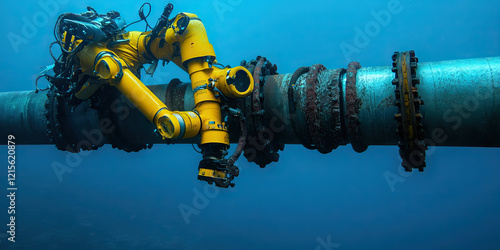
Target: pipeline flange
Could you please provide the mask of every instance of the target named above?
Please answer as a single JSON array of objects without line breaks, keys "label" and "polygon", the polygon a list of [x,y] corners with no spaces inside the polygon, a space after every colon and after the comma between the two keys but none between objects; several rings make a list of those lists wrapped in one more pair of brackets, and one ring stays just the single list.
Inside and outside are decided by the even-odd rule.
[{"label": "pipeline flange", "polygon": [[391,83],[396,86],[395,94],[396,96],[396,102],[395,104],[398,108],[398,113],[396,113],[394,118],[398,122],[397,133],[400,138],[398,145],[400,149],[399,152],[402,159],[402,165],[406,171],[411,172],[413,168],[418,168],[421,173],[425,166],[425,151],[427,147],[424,142],[424,131],[422,123],[423,116],[420,111],[420,107],[423,103],[418,94],[417,86],[420,82],[416,72],[418,60],[415,56],[415,52],[413,50],[404,52],[395,52],[392,58],[393,62],[393,66],[392,70],[395,74],[395,78]]},{"label": "pipeline flange", "polygon": [[51,143],[54,143],[57,149],[64,151],[76,152],[76,149],[71,147],[67,148],[68,143],[65,136],[62,124],[62,120],[65,112],[65,106],[60,103],[64,103],[64,98],[56,91],[56,87],[53,86],[48,90],[47,95],[47,100],[45,104],[45,114],[47,121],[47,129],[46,131]]},{"label": "pipeline flange", "polygon": [[100,100],[97,108],[100,121],[101,120],[106,119],[110,119],[115,129],[113,129],[111,133],[107,134],[107,138],[112,147],[121,150],[128,152],[137,152],[146,149],[150,149],[154,144],[142,144],[131,141],[121,134],[123,134],[123,130],[120,125],[122,124],[120,116],[117,112],[113,112],[113,110],[119,110],[127,107],[123,101],[119,101],[121,94],[117,89],[109,85],[105,85],[101,90],[101,92],[97,95]]},{"label": "pipeline flange", "polygon": [[[72,110],[70,105],[67,104],[70,102],[70,97],[68,92],[65,92],[58,89],[54,83],[47,93],[47,100],[45,104],[45,114],[47,121],[47,129],[46,130],[52,144],[53,142],[57,148],[62,151],[67,151],[73,153],[77,153],[83,150],[95,150],[102,146],[103,142],[97,145],[82,142],[75,138],[71,132],[71,128],[68,128],[66,120]],[[58,81],[58,79],[52,79],[52,81]]]},{"label": "pipeline flange", "polygon": [[[249,111],[250,115],[247,119],[248,123],[248,139],[257,138],[257,135],[264,135],[268,129],[264,120],[264,109],[263,105],[264,101],[264,95],[263,91],[265,83],[265,77],[271,75],[277,74],[277,67],[264,57],[259,56],[254,60],[249,61],[251,62],[242,61],[241,65],[249,70],[253,75],[255,85],[253,93],[249,97],[245,98],[245,109]],[[247,142],[244,149],[244,154],[249,162],[254,162],[262,168],[272,162],[277,162],[279,159],[279,151],[284,149],[284,144],[279,144],[271,140],[266,140],[263,145],[259,145],[259,147],[255,147],[253,143]]]}]

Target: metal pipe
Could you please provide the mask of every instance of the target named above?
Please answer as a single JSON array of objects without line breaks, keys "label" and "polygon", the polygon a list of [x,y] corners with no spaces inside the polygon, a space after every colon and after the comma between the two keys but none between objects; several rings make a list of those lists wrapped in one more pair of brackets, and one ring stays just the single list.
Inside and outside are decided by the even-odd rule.
[{"label": "metal pipe", "polygon": [[[261,87],[263,112],[257,115],[252,112],[252,98],[245,98],[240,104],[248,122],[253,124],[257,118],[262,120],[262,127],[250,129],[248,145],[256,148],[267,140],[280,144],[303,144],[307,147],[326,153],[340,145],[345,145],[357,138],[360,144],[371,145],[397,145],[399,139],[395,132],[397,124],[393,117],[396,112],[394,86],[390,83],[394,77],[390,67],[370,67],[358,69],[354,79],[349,79],[351,71],[343,69],[326,70],[322,65],[315,65],[306,69],[302,68],[293,74],[270,75],[265,77],[265,84]],[[421,81],[417,91],[425,103],[421,108],[426,140],[430,145],[451,146],[498,147],[500,142],[500,57],[424,63],[418,64],[417,74]],[[164,143],[154,132],[154,126],[123,97],[116,92],[99,111],[90,107],[90,102],[81,103],[73,112],[66,112],[62,134],[72,138],[72,144],[89,139],[89,134],[99,137],[90,132],[100,131],[103,137],[99,144],[125,142],[139,145]],[[0,93],[0,136],[15,134],[17,144],[53,144],[47,131],[49,102],[46,93],[22,92]],[[173,80],[170,84],[147,86],[172,110],[191,110],[194,106],[192,91],[188,84]],[[239,126],[230,129],[231,142],[237,143],[240,131]],[[171,141],[175,143],[188,143],[197,142],[195,138],[190,140]],[[359,125],[352,121],[353,117],[358,120]],[[351,110],[357,111],[350,117]]]},{"label": "metal pipe", "polygon": [[0,119],[1,123],[0,132],[2,138],[7,138],[7,135],[11,134],[16,135],[16,139],[22,144],[50,144],[49,138],[46,132],[47,120],[45,116],[45,103],[47,99],[46,95],[42,93],[35,94],[35,91],[22,91],[18,92],[8,92],[0,93]]},{"label": "metal pipe", "polygon": [[[440,146],[499,147],[500,141],[500,57],[484,58],[422,63],[418,64],[417,74],[421,82],[418,86],[418,92],[425,104],[420,107],[423,115],[423,125],[427,139]],[[358,71],[357,84],[358,92],[363,104],[359,115],[361,124],[360,131],[363,142],[369,145],[396,145],[399,138],[394,132],[395,128],[394,115],[398,109],[394,105],[395,101],[394,86],[388,83],[395,77],[390,67],[373,67],[371,68],[362,68]],[[446,140],[436,138],[441,137],[446,138]]]}]

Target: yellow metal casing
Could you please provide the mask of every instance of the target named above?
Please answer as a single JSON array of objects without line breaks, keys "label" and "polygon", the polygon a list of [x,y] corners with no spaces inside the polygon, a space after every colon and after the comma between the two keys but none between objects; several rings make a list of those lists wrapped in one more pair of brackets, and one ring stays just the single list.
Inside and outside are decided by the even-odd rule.
[{"label": "yellow metal casing", "polygon": [[90,75],[94,75],[94,72],[96,67],[95,62],[96,64],[96,58],[101,52],[112,53],[114,53],[113,52],[104,47],[102,44],[96,44],[92,43],[87,45],[77,54],[80,61],[80,65],[83,73]]},{"label": "yellow metal casing", "polygon": [[97,76],[102,79],[109,80],[116,80],[122,76],[123,68],[123,63],[118,59],[114,56],[111,54],[104,54],[97,62],[95,65],[94,71]]},{"label": "yellow metal casing", "polygon": [[[181,13],[176,16],[170,26],[164,28],[160,33],[160,37],[151,37],[149,32],[129,32],[121,34],[106,43],[87,44],[78,54],[82,71],[87,74],[95,75],[115,87],[155,125],[162,136],[169,139],[186,138],[195,137],[201,130],[201,144],[215,143],[229,145],[229,137],[226,124],[222,122],[219,93],[214,90],[214,86],[225,96],[229,98],[238,98],[248,96],[253,90],[253,77],[243,66],[229,69],[219,69],[212,66],[216,59],[213,47],[209,42],[204,25],[196,15],[187,13]],[[142,65],[159,59],[172,61],[189,73],[194,92],[195,106],[195,112],[190,111],[176,112],[170,111],[163,102],[156,97],[136,76],[133,72],[137,72]],[[82,98],[88,98],[95,90],[95,85],[89,84],[84,85],[79,94]]]},{"label": "yellow metal casing", "polygon": [[155,120],[151,121],[157,126],[158,133],[159,132],[163,139],[175,139],[180,138],[182,137],[181,130],[182,127],[181,124],[177,118],[178,117],[173,116],[172,112],[169,111],[165,109],[161,109],[163,110],[160,110],[158,115],[153,118]]},{"label": "yellow metal casing", "polygon": [[201,144],[216,143],[224,144],[229,145],[229,135],[227,131],[227,127],[224,122],[221,121],[221,117],[220,104],[217,102],[210,102],[206,101],[198,105],[197,109],[200,114],[202,120],[201,139]]},{"label": "yellow metal casing", "polygon": [[238,67],[214,71],[215,76],[214,79],[216,79],[215,86],[219,90],[228,98],[241,98],[245,97],[249,95],[253,92],[254,84],[253,77],[247,69],[239,65]]},{"label": "yellow metal casing", "polygon": [[226,173],[220,171],[209,169],[200,168],[199,170],[199,174],[197,175],[204,177],[208,177],[218,179],[225,179],[226,177]]},{"label": "yellow metal casing", "polygon": [[125,69],[122,79],[118,82],[111,84],[120,90],[132,103],[135,106],[146,116],[146,118],[156,125],[158,130],[163,137],[169,139],[175,139],[186,138],[195,136],[199,132],[201,125],[200,118],[196,119],[196,113],[192,112],[175,112],[169,111],[164,103],[160,100],[133,74],[127,69]]},{"label": "yellow metal casing", "polygon": [[[199,133],[201,126],[201,122],[196,113],[192,112],[176,112],[175,114],[167,109],[166,105],[153,94],[128,68],[128,64],[111,51],[99,44],[88,44],[78,55],[83,72],[96,75],[118,89],[135,106],[155,125],[164,139],[175,139],[192,137]],[[114,46],[122,46],[118,44]]]},{"label": "yellow metal casing", "polygon": [[229,137],[226,126],[222,121],[221,117],[220,100],[213,91],[207,88],[208,81],[212,76],[212,70],[205,61],[201,59],[194,59],[189,62],[188,67],[192,83],[192,87],[194,91],[194,96],[196,108],[202,120],[201,139],[201,144],[214,143],[229,145]]},{"label": "yellow metal casing", "polygon": [[196,113],[192,111],[186,111],[178,112],[180,111],[177,111],[173,112],[174,116],[179,116],[181,117],[183,122],[184,122],[185,129],[181,128],[182,134],[182,138],[191,138],[199,134],[200,131],[202,126],[202,121],[199,115]]},{"label": "yellow metal casing", "polygon": [[[205,27],[199,18],[195,14],[185,13],[180,13],[175,18],[170,27],[165,31],[165,41],[169,44],[179,43],[181,58],[182,58],[182,62],[186,67],[188,61],[197,58],[209,57],[215,60],[215,53],[212,44],[209,43]],[[185,30],[181,30],[179,29],[185,26]]]}]

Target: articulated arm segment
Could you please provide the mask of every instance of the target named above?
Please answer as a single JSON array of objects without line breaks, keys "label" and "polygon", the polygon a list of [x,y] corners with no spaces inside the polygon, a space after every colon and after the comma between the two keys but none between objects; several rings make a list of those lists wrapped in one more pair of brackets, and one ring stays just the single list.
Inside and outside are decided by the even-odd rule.
[{"label": "articulated arm segment", "polygon": [[[216,58],[213,46],[209,43],[205,28],[202,22],[196,15],[187,13],[180,13],[172,19],[169,26],[162,29],[157,38],[149,32],[142,33],[137,39],[138,43],[133,46],[138,50],[139,62],[151,60],[165,60],[172,61],[190,74],[195,101],[196,111],[202,119],[201,134],[201,144],[216,143],[229,146],[229,138],[226,125],[222,121],[220,105],[222,95],[227,98],[240,98],[248,96],[253,90],[253,79],[250,73],[244,67],[226,68],[222,69],[213,67]],[[127,55],[123,50],[121,45],[117,45],[115,50]],[[124,37],[136,37],[125,33]],[[189,131],[189,135],[200,130]]]},{"label": "articulated arm segment", "polygon": [[[202,120],[201,139],[201,144],[214,144],[229,145],[229,138],[226,125],[222,122],[220,104],[222,94],[227,98],[236,98],[248,96],[253,90],[253,79],[250,73],[244,67],[239,67],[228,69],[220,69],[212,66],[216,59],[215,53],[212,46],[209,42],[204,25],[196,15],[187,13],[181,13],[176,16],[166,30],[164,40],[166,44],[171,45],[175,47],[173,51],[180,51],[181,67],[186,67],[190,75],[195,102],[195,109],[199,113]],[[170,54],[163,52],[170,50],[164,44],[163,48],[150,48],[155,56],[166,55]],[[161,41],[153,44],[162,45]],[[171,60],[175,59],[175,57],[165,59]]]},{"label": "articulated arm segment", "polygon": [[[192,138],[200,133],[203,159],[199,166],[200,172],[199,179],[214,182],[219,186],[226,187],[230,186],[233,178],[238,175],[238,169],[225,159],[230,142],[227,125],[225,124],[221,110],[222,99],[246,97],[252,93],[254,85],[253,77],[247,69],[241,66],[233,68],[219,68],[212,66],[217,63],[213,47],[209,42],[204,25],[196,15],[187,13],[181,13],[168,22],[166,15],[162,17],[152,32],[130,32],[118,34],[101,43],[94,42],[87,44],[77,55],[80,60],[81,69],[84,74],[96,77],[114,86],[155,125],[160,135],[165,139]],[[189,73],[194,94],[195,106],[195,111],[172,111],[147,88],[135,75],[144,63],[156,63],[160,60],[172,61],[184,70]],[[88,84],[82,87],[76,97],[85,100],[97,90],[96,85]],[[158,27],[167,24],[167,27]]]},{"label": "articulated arm segment", "polygon": [[[209,42],[204,25],[196,15],[187,13],[181,13],[176,16],[165,31],[164,43],[174,45],[174,51],[180,52],[180,59],[175,57],[166,59],[172,60],[182,68],[187,68],[191,80],[195,103],[195,109],[202,119],[201,136],[201,144],[203,159],[200,163],[198,179],[206,181],[210,183],[214,182],[218,186],[225,187],[232,186],[231,180],[238,175],[239,170],[225,159],[229,145],[229,136],[227,126],[223,121],[221,113],[221,97],[230,98],[239,98],[248,96],[253,90],[254,84],[252,76],[248,70],[242,67],[220,69],[212,66],[216,61],[216,56],[213,47]],[[151,50],[155,56],[170,54],[162,52],[169,49],[153,48]],[[159,42],[155,44],[161,45],[163,43]]]},{"label": "articulated arm segment", "polygon": [[201,126],[201,122],[199,117],[195,112],[189,111],[170,111],[163,102],[156,97],[140,80],[127,69],[124,69],[124,75],[120,81],[116,81],[111,83],[130,100],[152,123],[156,125],[158,131],[163,138],[174,139],[195,137],[198,133]]},{"label": "articulated arm segment", "polygon": [[[116,87],[135,106],[146,116],[146,118],[156,125],[158,131],[163,138],[174,139],[195,137],[198,133],[201,126],[201,122],[199,117],[195,112],[189,111],[184,111],[180,112],[168,110],[165,104],[154,95],[128,68],[127,63],[110,50],[96,44],[89,44],[78,55],[80,59],[83,71],[88,72],[92,70],[93,74],[104,80],[108,81],[111,85]],[[93,70],[88,65],[94,65]]]}]

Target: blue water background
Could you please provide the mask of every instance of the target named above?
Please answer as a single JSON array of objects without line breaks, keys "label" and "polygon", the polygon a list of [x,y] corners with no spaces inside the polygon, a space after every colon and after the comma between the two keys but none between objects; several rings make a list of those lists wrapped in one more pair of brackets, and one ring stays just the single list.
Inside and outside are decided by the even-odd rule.
[{"label": "blue water background", "polygon": [[[350,146],[341,147],[326,155],[307,150],[301,146],[287,145],[278,162],[261,169],[242,157],[238,162],[241,172],[234,189],[224,189],[213,195],[205,184],[196,180],[197,166],[201,156],[188,145],[155,145],[152,149],[136,153],[128,153],[106,146],[83,157],[81,162],[59,182],[51,165],[56,161],[64,162],[68,154],[50,146],[17,146],[17,181],[16,244],[5,240],[7,227],[6,168],[0,165],[1,194],[0,249],[329,249],[322,242],[331,242],[330,249],[496,249],[500,242],[500,150],[493,148],[437,148],[428,156],[426,172],[406,176],[391,189],[383,174],[389,172],[400,176],[398,149],[392,146],[373,146],[361,154],[355,153]],[[220,62],[233,66],[262,54],[278,66],[278,73],[291,73],[300,67],[320,63],[331,69],[346,67],[349,61],[340,49],[342,42],[354,44],[355,26],[363,29],[376,19],[370,13],[387,10],[389,1],[288,1],[210,1],[174,1],[174,12],[195,12],[203,21]],[[418,1],[400,0],[400,14],[392,14],[390,23],[374,36],[367,45],[351,56],[365,67],[390,65],[392,52],[415,49],[421,62],[500,56],[500,1]],[[47,46],[53,41],[52,29],[56,18],[62,12],[83,12],[88,4],[100,12],[117,9],[128,22],[136,20],[141,1],[89,1],[60,3],[56,14],[47,12],[39,5],[50,1],[4,1],[0,3],[2,23],[0,73],[1,77],[0,92],[33,90],[36,76],[43,66],[52,64]],[[188,81],[188,76],[172,64],[160,69],[154,77],[144,76],[143,81],[149,84],[168,83],[173,77]],[[39,25],[19,47],[8,40],[8,33],[23,35],[22,30],[25,20],[31,21],[36,17]],[[166,1],[151,1],[153,8],[149,21],[153,26]],[[178,207],[183,204],[196,210],[187,224]],[[143,23],[132,26],[128,30],[144,30]],[[225,12],[217,11],[215,5],[225,7]],[[2,157],[7,155],[7,147],[2,147]],[[42,12],[51,19],[45,23]],[[200,191],[207,200],[199,199]]]}]

